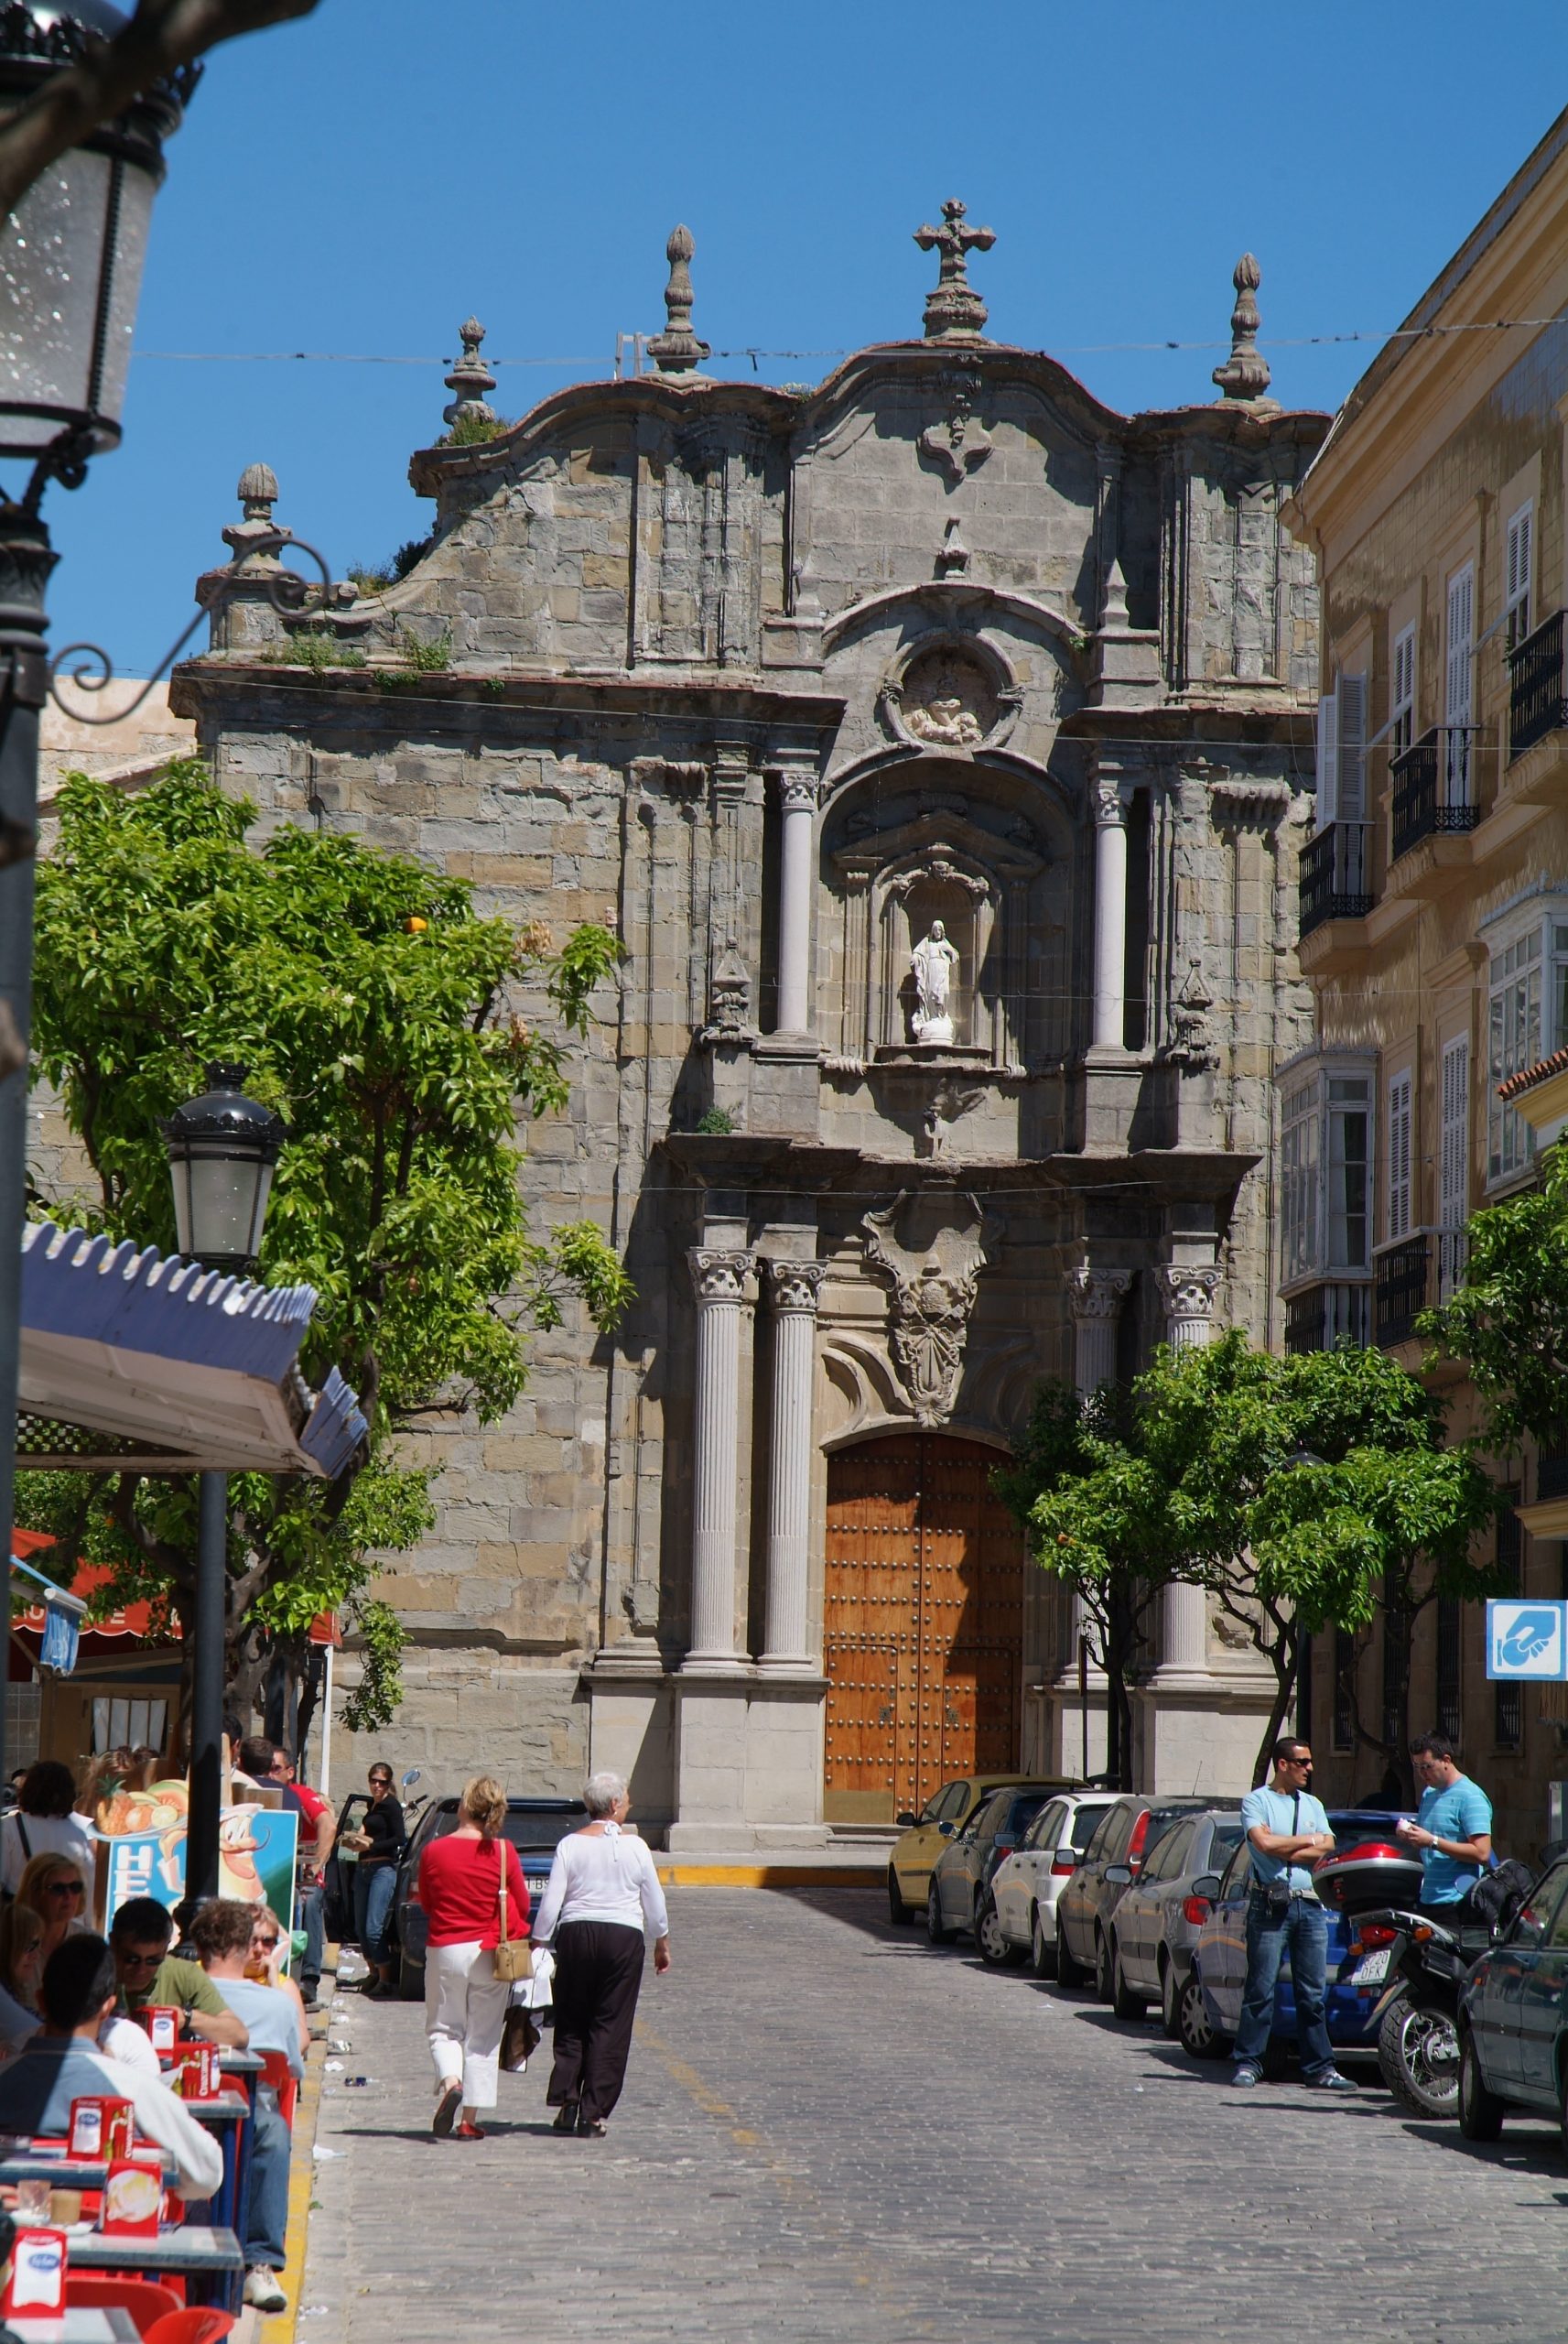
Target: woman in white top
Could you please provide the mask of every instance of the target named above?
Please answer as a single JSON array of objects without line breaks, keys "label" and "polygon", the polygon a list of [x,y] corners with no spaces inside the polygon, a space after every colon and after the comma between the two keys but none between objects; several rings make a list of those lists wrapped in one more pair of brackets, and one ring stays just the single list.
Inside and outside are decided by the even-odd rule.
[{"label": "woman in white top", "polygon": [[654,1930],[654,1970],[663,1976],[671,1967],[666,1904],[646,1844],[622,1830],[631,1802],[625,1781],[615,1774],[599,1773],[589,1778],[583,1793],[591,1821],[559,1842],[533,1932],[535,1942],[552,1939],[556,1957],[554,2065],[546,2100],[558,2109],[556,2130],[601,2138],[622,2087],[644,1960],[646,1926]]},{"label": "woman in white top", "polygon": [[86,1820],[71,1813],[77,1787],[70,1770],[57,1761],[38,1761],[29,1767],[20,1787],[17,1808],[0,1822],[0,1888],[14,1897],[27,1865],[33,1858],[45,1854],[65,1855],[81,1865],[84,1879],[92,1876],[94,1834]]}]

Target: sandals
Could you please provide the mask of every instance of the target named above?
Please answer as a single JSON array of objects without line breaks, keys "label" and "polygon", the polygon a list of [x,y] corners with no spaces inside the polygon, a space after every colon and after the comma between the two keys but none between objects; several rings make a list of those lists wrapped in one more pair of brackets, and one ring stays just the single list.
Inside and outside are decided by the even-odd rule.
[{"label": "sandals", "polygon": [[454,2137],[462,2140],[476,2140],[482,2141],[486,2136],[484,2130],[480,2126],[465,2122],[457,2126]]}]

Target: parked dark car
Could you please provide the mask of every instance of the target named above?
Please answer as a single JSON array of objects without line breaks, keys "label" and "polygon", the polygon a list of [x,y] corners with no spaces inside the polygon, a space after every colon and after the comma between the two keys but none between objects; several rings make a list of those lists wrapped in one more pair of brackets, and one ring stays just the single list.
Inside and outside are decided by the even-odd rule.
[{"label": "parked dark car", "polygon": [[1167,2035],[1176,2036],[1181,1993],[1191,1973],[1193,1949],[1209,1905],[1195,1892],[1197,1882],[1221,1872],[1242,1841],[1239,1807],[1230,1806],[1180,1818],[1165,1830],[1147,1854],[1136,1879],[1126,1887],[1113,1912],[1109,1933],[1113,2010],[1119,2018],[1141,2017],[1150,2000],[1158,2001]]},{"label": "parked dark car", "polygon": [[926,1923],[928,1939],[934,1944],[946,1943],[959,1930],[978,1933],[982,1913],[989,1911],[993,1950],[979,1948],[987,1959],[999,1963],[1008,1956],[996,1932],[995,1918],[987,1893],[997,1865],[1020,1841],[1056,1788],[1055,1783],[1044,1780],[1011,1785],[994,1793],[962,1831],[943,1848],[933,1868],[927,1894]]},{"label": "parked dark car", "polygon": [[1495,2140],[1510,2108],[1559,2122],[1568,2148],[1568,1860],[1561,1859],[1546,1872],[1497,1945],[1481,1956],[1465,1989],[1460,2007],[1459,2122],[1465,2136],[1476,2141]]},{"label": "parked dark car", "polygon": [[1171,1798],[1128,1793],[1108,1808],[1057,1902],[1057,1981],[1064,1986],[1082,1985],[1092,1978],[1098,1999],[1109,2002],[1113,1992],[1110,1922],[1114,1909],[1166,1830],[1181,1817],[1206,1809],[1212,1802],[1200,1797]]},{"label": "parked dark car", "polygon": [[[449,1794],[426,1807],[412,1833],[395,1892],[394,1913],[399,1952],[399,1987],[404,1999],[418,1999],[423,1993],[427,1923],[416,1895],[419,1857],[431,1839],[449,1834],[459,1825],[459,1796]],[[566,1834],[589,1821],[588,1808],[580,1799],[510,1797],[504,1832],[518,1851],[532,1905],[536,1907],[548,1879],[555,1848]]]},{"label": "parked dark car", "polygon": [[[1253,1850],[1243,1840],[1218,1882],[1209,1915],[1202,1923],[1193,1952],[1193,1970],[1178,2009],[1180,2038],[1188,2053],[1198,2059],[1227,2056],[1238,2026],[1247,1969],[1246,1920]],[[1329,2039],[1337,2049],[1377,2050],[1373,2013],[1386,1984],[1387,1951],[1367,1952],[1360,1944],[1359,1903],[1353,1895],[1347,1906],[1325,1901],[1328,1920],[1325,2016]],[[1342,1867],[1353,1876],[1358,1869],[1368,1873],[1368,1899],[1387,1903],[1376,1878],[1389,1871],[1388,1856],[1397,1857],[1397,1813],[1355,1809],[1328,1811],[1338,1859],[1360,1850],[1383,1848],[1388,1854]],[[1288,1958],[1280,1970],[1271,2040],[1265,2059],[1265,2072],[1279,2073],[1295,2043],[1297,2021]]]}]

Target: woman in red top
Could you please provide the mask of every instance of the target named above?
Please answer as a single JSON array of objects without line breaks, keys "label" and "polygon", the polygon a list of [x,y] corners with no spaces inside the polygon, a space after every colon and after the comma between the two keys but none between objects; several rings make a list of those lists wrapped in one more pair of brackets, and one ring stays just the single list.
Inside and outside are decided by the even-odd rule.
[{"label": "woman in red top", "polygon": [[501,1883],[506,1882],[508,1937],[526,1937],[530,1900],[515,1849],[502,1835],[506,1814],[505,1789],[491,1776],[470,1780],[462,1792],[457,1829],[427,1844],[420,1860],[416,1894],[428,1922],[426,1980],[427,2031],[437,2072],[438,2099],[432,2129],[438,2137],[452,2135],[460,2107],[457,2138],[483,2139],[477,2114],[496,2103],[500,2046],[510,1986],[494,1976],[493,1950],[501,1939]]}]

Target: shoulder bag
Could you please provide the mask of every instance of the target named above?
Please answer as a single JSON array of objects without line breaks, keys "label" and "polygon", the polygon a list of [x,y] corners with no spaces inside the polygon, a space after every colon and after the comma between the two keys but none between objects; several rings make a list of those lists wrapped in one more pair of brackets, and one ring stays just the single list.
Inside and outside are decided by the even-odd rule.
[{"label": "shoulder bag", "polygon": [[493,1955],[495,1979],[511,1983],[530,1980],[533,1974],[532,1947],[527,1939],[514,1939],[510,1937],[508,1916],[509,1895],[506,1861],[507,1841],[498,1838],[499,1863],[500,1940]]}]

